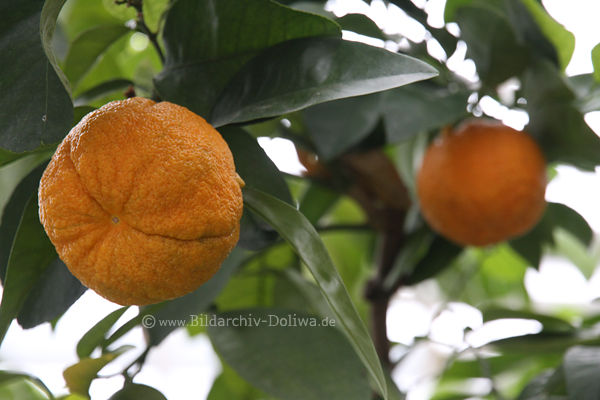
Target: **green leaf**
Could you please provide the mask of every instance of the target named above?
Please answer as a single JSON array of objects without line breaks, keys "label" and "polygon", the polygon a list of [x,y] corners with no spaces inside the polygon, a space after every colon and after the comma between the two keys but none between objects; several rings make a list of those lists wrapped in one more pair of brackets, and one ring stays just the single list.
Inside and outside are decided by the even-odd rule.
[{"label": "green leaf", "polygon": [[179,298],[166,302],[160,309],[153,313],[154,321],[159,321],[150,328],[146,327],[149,337],[149,345],[158,345],[175,329],[185,325],[161,324],[160,321],[189,321],[192,317],[202,312],[206,311],[213,301],[219,294],[226,285],[231,276],[244,260],[246,256],[245,252],[239,249],[234,249],[214,276],[208,281],[191,293]]},{"label": "green leaf", "polygon": [[148,400],[168,400],[162,393],[155,389],[149,386],[141,384],[136,384],[132,383],[125,386],[125,387],[114,394],[108,400],[137,400],[141,399]]},{"label": "green leaf", "polygon": [[323,102],[382,91],[433,77],[438,74],[433,67],[421,61],[410,57],[360,43],[347,41],[336,38],[309,38],[288,41],[266,50],[249,62],[229,83],[220,96],[211,114],[210,120],[217,126],[279,115],[302,109]]},{"label": "green leaf", "polygon": [[577,108],[574,94],[558,70],[548,62],[539,61],[529,66],[523,78],[524,94],[527,99],[527,109],[530,118],[530,122],[526,129],[530,133],[537,139],[543,150],[548,162],[565,162],[580,168],[591,170],[600,163],[600,139],[587,125],[581,113]]},{"label": "green leaf", "polygon": [[438,235],[437,234],[431,243],[428,251],[422,259],[414,266],[414,271],[402,281],[407,285],[412,285],[433,277],[451,265],[454,260],[459,256],[463,249],[462,247],[455,244]]},{"label": "green leaf", "polygon": [[580,240],[571,233],[558,227],[553,233],[554,240],[558,253],[564,256],[577,266],[584,276],[589,280],[592,276],[596,269],[597,261],[597,257],[588,250],[588,246],[584,245]]},{"label": "green leaf", "polygon": [[25,329],[32,328],[42,323],[52,321],[59,317],[70,308],[70,306],[88,289],[81,284],[79,280],[72,275],[65,264],[59,258],[55,253],[55,258],[46,268],[40,276],[37,282],[30,291],[22,307],[17,316],[18,323]]},{"label": "green leaf", "polygon": [[467,114],[467,100],[470,93],[466,91],[454,91],[425,82],[388,91],[383,94],[382,104],[386,134],[388,141],[393,143],[406,140],[415,136],[416,134],[434,129],[439,129],[445,126],[456,122],[465,118]]},{"label": "green leaf", "polygon": [[151,31],[155,32],[159,31],[160,25],[164,18],[165,13],[170,3],[170,0],[147,0],[142,3],[144,19],[148,27]]},{"label": "green leaf", "polygon": [[539,321],[543,326],[543,332],[555,334],[568,334],[575,333],[576,329],[571,323],[560,318],[549,315],[540,314],[535,312],[524,310],[516,310],[504,308],[491,307],[481,310],[483,315],[484,321],[488,321],[500,319],[527,319]]},{"label": "green leaf", "polygon": [[55,399],[52,393],[42,380],[34,376],[24,373],[12,371],[0,371],[0,383],[4,384],[4,383],[12,381],[18,379],[24,379],[32,383],[40,390],[50,399]]},{"label": "green leaf", "polygon": [[319,287],[337,318],[342,330],[346,335],[365,366],[381,394],[386,397],[386,383],[382,368],[367,330],[351,300],[318,234],[310,222],[294,208],[267,194],[251,189],[245,189],[244,194],[245,206],[250,208],[276,229],[285,240],[289,242],[313,275]]},{"label": "green leaf", "polygon": [[90,356],[95,348],[99,346],[103,343],[108,332],[129,307],[122,307],[107,315],[84,334],[77,344],[76,348],[77,356],[82,359]]},{"label": "green leaf", "polygon": [[370,134],[377,124],[380,118],[380,93],[370,95],[354,97],[324,103],[305,109],[302,114],[307,133],[315,147],[320,157],[327,161],[339,156]]},{"label": "green leaf", "polygon": [[123,25],[101,25],[89,29],[83,32],[72,42],[64,63],[64,72],[74,88],[76,87],[81,78],[89,71],[91,67],[104,52],[117,40],[130,31],[130,29]]},{"label": "green leaf", "polygon": [[383,40],[387,39],[386,35],[382,31],[373,20],[363,14],[350,13],[336,19],[336,22],[340,25],[342,29],[354,32],[363,35]]},{"label": "green leaf", "polygon": [[[286,182],[278,169],[255,139],[250,136],[246,131],[236,127],[224,127],[219,131],[228,144],[234,157],[237,173],[242,177],[246,186],[255,188],[268,193],[292,205],[293,200]],[[244,248],[252,250],[259,250],[273,243],[278,237],[277,233],[248,210],[246,208],[242,218],[239,245]]]},{"label": "green leaf", "polygon": [[[38,0],[25,0],[17,2],[3,2],[0,8],[0,13],[4,19],[0,31],[0,64],[4,65],[0,72],[0,107],[2,114],[11,117],[0,118],[0,147],[16,152],[21,152],[38,148],[42,144],[58,142],[68,132],[72,119],[72,105],[68,94],[52,64],[53,60],[49,43],[56,21],[56,16],[64,0],[49,0],[44,3],[44,12],[42,12],[42,2]],[[40,28],[42,33],[43,43],[40,36]]]},{"label": "green leaf", "polygon": [[490,6],[478,4],[464,6],[457,9],[454,15],[461,30],[461,37],[467,44],[467,56],[475,62],[478,74],[486,87],[494,87],[511,77],[520,74],[526,66],[528,61],[528,49],[518,42],[506,16],[499,10]]},{"label": "green leaf", "polygon": [[93,380],[98,377],[98,372],[117,357],[126,351],[132,348],[132,346],[124,346],[112,352],[106,353],[97,358],[85,358],[63,370],[63,375],[66,385],[70,392],[84,396],[89,397],[89,388]]},{"label": "green leaf", "polygon": [[273,309],[252,309],[216,315],[220,319],[261,321],[255,326],[208,326],[208,333],[215,348],[225,361],[245,379],[263,391],[283,400],[339,399],[347,400],[368,398],[371,392],[363,366],[351,347],[339,331],[329,326],[291,326],[295,323],[282,323],[288,321],[304,321],[296,323],[322,324],[321,318],[299,313]]},{"label": "green leaf", "polygon": [[287,40],[315,36],[342,36],[339,26],[332,21],[319,16],[298,11],[267,0],[178,0],[168,11],[163,32],[166,55],[166,62],[163,71],[156,77],[155,82],[161,98],[187,107],[200,115],[207,117],[215,103],[220,92],[224,89],[228,82],[243,65],[262,50]]},{"label": "green leaf", "polygon": [[575,38],[573,34],[567,30],[547,13],[542,4],[535,0],[520,0],[529,11],[544,35],[548,38],[553,45],[557,53],[561,68],[564,70],[570,62],[575,46]]},{"label": "green leaf", "polygon": [[566,396],[565,379],[562,366],[556,370],[548,370],[539,375],[530,382],[523,390],[517,400],[566,400],[570,399]]},{"label": "green leaf", "polygon": [[575,105],[580,112],[584,114],[590,112],[600,110],[600,82],[595,79],[594,75],[590,73],[591,74],[584,74],[568,77],[567,83],[576,96]]},{"label": "green leaf", "polygon": [[555,244],[554,234],[555,230],[559,227],[574,235],[577,239],[586,245],[589,244],[592,238],[592,231],[585,219],[572,209],[564,205],[557,203],[548,203],[546,210],[542,218],[534,228],[524,235],[510,241],[510,245],[529,262],[532,266],[537,267],[541,258],[544,246]]},{"label": "green leaf", "polygon": [[249,383],[238,375],[229,365],[222,363],[223,372],[216,378],[207,397],[207,400],[230,400],[234,399],[255,400],[273,400],[273,398],[265,394],[249,384]]},{"label": "green leaf", "polygon": [[54,247],[46,235],[39,221],[37,202],[37,194],[29,198],[25,207],[16,232],[8,261],[8,265],[4,282],[4,288],[0,305],[0,342],[2,341],[13,318],[19,313],[31,290],[35,286],[43,272],[51,262],[55,260],[56,256]]},{"label": "green leaf", "polygon": [[597,82],[600,82],[600,43],[599,43],[592,49],[591,53],[593,66],[594,66],[594,72],[593,76]]},{"label": "green leaf", "polygon": [[135,84],[129,79],[114,79],[103,82],[96,86],[78,95],[74,102],[74,106],[78,107],[87,105],[94,101],[108,96],[117,92],[121,92],[119,97],[123,97],[123,94],[127,88]]},{"label": "green leaf", "polygon": [[600,347],[588,347],[578,346],[568,350],[564,358],[564,373],[566,380],[567,391],[569,399],[586,400],[593,400],[600,398],[600,381],[597,376],[600,376],[600,364],[598,361],[600,358]]},{"label": "green leaf", "polygon": [[300,202],[299,211],[315,226],[323,216],[338,202],[340,195],[336,192],[316,182],[310,182],[309,186],[303,194]]}]

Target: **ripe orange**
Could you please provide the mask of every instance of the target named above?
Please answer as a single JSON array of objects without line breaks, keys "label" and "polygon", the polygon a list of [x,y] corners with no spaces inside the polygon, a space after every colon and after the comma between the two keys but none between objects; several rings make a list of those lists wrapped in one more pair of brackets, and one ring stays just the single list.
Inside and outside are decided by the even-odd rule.
[{"label": "ripe orange", "polygon": [[157,103],[145,98],[133,98],[122,101],[114,101],[87,115],[71,130],[57,149],[40,182],[39,193],[40,220],[59,255],[73,274],[85,285],[111,301],[121,304],[148,304],[181,296],[197,288],[214,274],[237,242],[243,205],[240,187],[243,183],[236,173],[232,155],[226,143],[215,129],[202,118],[185,108],[168,102]]},{"label": "ripe orange", "polygon": [[432,228],[452,241],[464,245],[483,246],[503,241],[524,233],[534,226],[542,216],[545,206],[545,192],[546,182],[545,161],[541,151],[533,139],[525,133],[495,122],[473,120],[453,130],[447,129],[432,144],[425,153],[422,166],[417,177],[417,191],[423,215]]}]

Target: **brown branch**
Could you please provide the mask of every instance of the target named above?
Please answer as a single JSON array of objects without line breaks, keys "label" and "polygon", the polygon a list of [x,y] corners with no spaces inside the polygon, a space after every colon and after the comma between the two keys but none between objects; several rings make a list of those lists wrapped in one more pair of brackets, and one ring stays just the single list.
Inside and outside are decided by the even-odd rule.
[{"label": "brown branch", "polygon": [[163,65],[165,62],[165,58],[159,43],[158,42],[158,33],[150,30],[145,21],[143,13],[143,0],[115,0],[115,3],[119,5],[121,4],[125,4],[129,7],[133,7],[137,12],[136,29],[142,33],[146,34],[156,51]]}]

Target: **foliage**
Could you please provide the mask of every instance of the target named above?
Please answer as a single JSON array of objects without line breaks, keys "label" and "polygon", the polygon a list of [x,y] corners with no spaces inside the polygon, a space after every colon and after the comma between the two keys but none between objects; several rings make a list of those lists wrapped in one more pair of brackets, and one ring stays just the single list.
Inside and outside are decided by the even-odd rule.
[{"label": "foliage", "polygon": [[[590,278],[599,258],[592,248],[593,231],[579,214],[565,205],[550,203],[540,224],[522,237],[484,249],[463,248],[436,234],[422,221],[415,195],[415,176],[424,148],[441,128],[481,114],[480,100],[486,96],[529,117],[526,130],[539,142],[551,167],[561,163],[592,171],[600,162],[600,141],[584,120],[585,113],[600,109],[600,44],[591,52],[595,73],[568,78],[564,72],[574,50],[574,37],[535,0],[446,0],[445,20],[458,25],[458,36],[428,24],[427,13],[409,0],[388,0],[386,7],[398,7],[427,30],[426,43],[386,33],[364,14],[337,16],[325,9],[325,1],[255,0],[27,0],[2,3],[4,22],[0,28],[0,186],[0,276],[4,287],[0,309],[0,337],[4,337],[13,318],[26,329],[47,322],[56,323],[85,290],[61,262],[38,221],[36,196],[40,175],[57,144],[86,113],[110,101],[135,94],[184,105],[217,126],[232,150],[239,174],[246,182],[240,243],[213,278],[195,292],[181,298],[141,308],[138,315],[120,323],[125,307],[99,319],[75,345],[79,361],[63,371],[70,398],[85,398],[102,369],[131,347],[115,347],[116,340],[143,323],[148,341],[140,356],[122,372],[126,384],[110,399],[165,398],[155,388],[132,382],[149,352],[179,326],[148,325],[148,321],[244,318],[328,321],[330,326],[187,326],[190,335],[208,335],[224,367],[211,389],[208,399],[367,399],[374,393],[387,400],[404,398],[390,377],[394,364],[386,334],[386,309],[396,291],[431,284],[439,288],[443,300],[438,316],[459,302],[476,307],[485,322],[513,319],[539,321],[540,332],[496,340],[481,347],[452,348],[438,376],[435,399],[479,398],[557,399],[598,397],[599,316],[588,310],[539,311],[523,285],[527,268],[537,268],[545,254],[564,256]],[[40,379],[22,372],[0,371],[0,398],[55,398]],[[258,143],[258,137],[285,138],[293,143],[306,170],[300,177],[281,173]],[[447,61],[464,42],[477,70],[477,81],[468,81],[451,69]],[[399,50],[395,52],[342,38],[342,30],[351,31]],[[436,339],[427,334],[404,349],[407,358]],[[439,44],[447,57],[432,57],[426,44]],[[518,81],[518,88],[506,100],[502,83]],[[475,393],[470,382],[483,378],[490,386]]]}]

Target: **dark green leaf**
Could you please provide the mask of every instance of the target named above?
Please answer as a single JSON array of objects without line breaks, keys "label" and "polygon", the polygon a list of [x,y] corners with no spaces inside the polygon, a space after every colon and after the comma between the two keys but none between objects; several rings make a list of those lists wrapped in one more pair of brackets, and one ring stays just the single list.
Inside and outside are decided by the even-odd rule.
[{"label": "dark green leaf", "polygon": [[477,3],[477,5],[469,5],[458,8],[455,12],[455,17],[461,30],[461,37],[468,45],[467,56],[475,62],[479,76],[486,87],[493,87],[513,76],[520,74],[528,63],[528,49],[518,42],[506,16],[493,7]]},{"label": "dark green leaf", "polygon": [[213,383],[210,393],[208,395],[207,400],[230,400],[234,399],[255,400],[272,400],[271,396],[268,396],[251,385],[243,379],[230,367],[226,364],[222,363],[223,370]]},{"label": "dark green leaf", "polygon": [[117,40],[130,31],[130,29],[123,25],[99,25],[83,32],[72,42],[64,64],[64,70],[65,74],[71,83],[73,87],[76,87],[81,78],[89,71],[91,67],[104,52]]},{"label": "dark green leaf", "polygon": [[544,246],[554,244],[554,231],[559,227],[574,235],[579,240],[586,245],[590,243],[592,236],[592,231],[587,222],[576,212],[567,206],[557,203],[548,203],[546,210],[540,222],[530,231],[524,235],[510,241],[510,245],[529,262],[532,266],[537,267],[541,258]]},{"label": "dark green leaf", "polygon": [[250,208],[263,218],[277,230],[285,240],[290,243],[311,272],[335,315],[339,324],[362,361],[379,390],[385,397],[386,389],[386,384],[382,368],[367,330],[351,300],[319,236],[310,222],[294,208],[265,193],[250,189],[244,191],[245,206]]},{"label": "dark green leaf", "polygon": [[560,318],[549,315],[545,315],[525,310],[517,310],[502,308],[493,308],[482,309],[484,321],[488,321],[500,319],[529,319],[539,321],[543,326],[544,333],[561,334],[567,334],[574,333],[576,330],[572,324]]},{"label": "dark green leaf", "polygon": [[104,354],[97,358],[85,358],[63,370],[63,375],[66,385],[70,392],[84,396],[89,397],[88,391],[93,380],[98,376],[98,372],[117,357],[133,347],[130,346],[124,346],[114,351]]},{"label": "dark green leaf", "polygon": [[312,181],[302,196],[300,203],[299,211],[315,226],[323,216],[336,204],[340,197],[338,193],[319,184]]},{"label": "dark green leaf", "polygon": [[[537,22],[548,21],[543,16],[554,22],[549,15],[546,14],[542,6],[535,0],[528,2],[533,3],[533,7],[527,6],[523,0],[504,0],[504,4],[507,16],[512,26],[518,41],[520,44],[528,46],[532,52],[551,61],[558,66],[559,63],[558,54],[555,48],[541,29]],[[535,10],[537,18],[534,19],[533,12]],[[574,37],[572,44],[574,47]],[[571,47],[571,54],[573,47]],[[564,49],[568,52],[570,50]]]},{"label": "dark green leaf", "polygon": [[564,366],[563,366],[566,383],[567,391],[569,399],[586,400],[594,400],[600,398],[600,381],[598,378],[600,375],[600,347],[588,347],[578,346],[568,350],[564,358]]},{"label": "dark green leaf", "polygon": [[338,330],[330,326],[294,326],[284,321],[302,321],[309,324],[322,324],[322,318],[299,313],[273,309],[252,309],[216,315],[222,320],[233,319],[260,321],[257,326],[209,326],[208,333],[215,348],[225,361],[245,379],[263,391],[283,400],[339,399],[348,400],[352,399],[363,400],[369,397],[370,390],[366,372],[349,344]]},{"label": "dark green leaf", "polygon": [[87,288],[82,285],[70,272],[64,263],[55,254],[55,259],[51,262],[43,272],[35,285],[31,290],[17,316],[18,323],[24,328],[32,328],[42,323],[54,320],[68,310],[71,305],[84,293]]},{"label": "dark green leaf", "polygon": [[549,162],[564,162],[572,164],[580,168],[591,170],[600,163],[600,139],[587,125],[580,111],[576,108],[575,95],[557,69],[551,63],[540,61],[528,67],[523,79],[525,97],[527,98],[527,109],[530,118],[530,122],[526,129],[530,133],[538,140]]},{"label": "dark green leaf", "polygon": [[55,260],[56,255],[54,247],[46,235],[39,221],[37,202],[37,196],[33,195],[28,200],[21,215],[19,224],[15,234],[8,262],[0,307],[0,343],[3,338],[13,318],[19,313],[31,290],[35,286],[43,272],[51,262]]},{"label": "dark green leaf", "polygon": [[438,87],[429,83],[419,83],[385,92],[382,101],[386,134],[388,142],[399,142],[410,138],[419,133],[428,131],[432,129],[439,129],[446,125],[453,124],[458,121],[464,119],[467,114],[466,106],[469,92],[463,91],[451,91],[445,88]]},{"label": "dark green leaf", "polygon": [[354,97],[328,102],[311,107],[303,111],[303,121],[306,128],[306,132],[315,146],[318,154],[326,160],[330,160],[343,153],[369,135],[377,124],[380,117],[380,94],[376,93],[371,95]]},{"label": "dark green leaf", "polygon": [[565,379],[562,366],[556,370],[547,370],[532,380],[523,390],[517,400],[566,400],[570,399],[566,396]]},{"label": "dark green leaf", "polygon": [[[54,143],[63,138],[69,130],[72,119],[72,105],[68,93],[48,58],[52,56],[49,44],[59,10],[65,0],[49,0],[44,3],[39,0],[25,0],[17,2],[3,2],[0,8],[0,13],[3,17],[3,22],[0,28],[0,64],[4,65],[0,72],[0,108],[4,117],[0,119],[0,147],[16,152],[36,149],[42,144]],[[46,53],[40,38],[40,28],[46,45]],[[43,5],[45,13],[41,13]]]},{"label": "dark green leaf", "polygon": [[412,285],[435,276],[440,272],[451,265],[458,255],[462,252],[463,248],[445,239],[441,236],[437,235],[433,240],[426,255],[416,264],[412,273],[402,280],[407,285]]},{"label": "dark green leaf", "polygon": [[102,83],[82,93],[75,99],[74,104],[76,106],[84,106],[94,101],[112,94],[115,92],[120,91],[124,93],[127,88],[133,84],[132,80],[124,79],[114,79]]},{"label": "dark green leaf", "polygon": [[91,355],[94,349],[102,344],[108,332],[122,315],[127,311],[128,307],[122,307],[112,312],[93,326],[90,330],[84,334],[77,344],[76,350],[77,354],[80,359],[88,357]]},{"label": "dark green leaf", "polygon": [[410,57],[360,43],[347,41],[336,38],[309,38],[288,41],[267,49],[248,63],[230,82],[220,96],[211,114],[211,121],[217,126],[279,115],[302,109],[322,102],[377,92],[433,77],[438,73],[428,64]]},{"label": "dark green leaf", "polygon": [[[225,286],[234,272],[246,257],[246,253],[239,249],[234,249],[213,277],[193,292],[182,297],[167,302],[157,311],[153,315],[155,321],[189,321],[193,316],[205,311]],[[149,336],[151,345],[157,345],[175,329],[183,326],[171,324],[164,324],[156,323],[152,328],[145,328]]]},{"label": "dark green leaf", "polygon": [[[235,127],[227,127],[219,130],[223,137],[227,142],[233,154],[237,171],[248,187],[252,187],[268,193],[288,203],[294,204],[288,187],[279,170],[258,144],[256,140],[243,130]],[[245,248],[253,250],[261,249],[274,242],[278,236],[273,230],[261,221],[246,208],[241,222],[240,245]]]},{"label": "dark green leaf", "polygon": [[560,65],[563,70],[566,68],[570,61],[574,50],[575,42],[575,38],[573,34],[567,30],[547,13],[542,4],[536,0],[520,0],[522,4],[526,7],[541,31],[548,39],[552,43],[557,54]]},{"label": "dark green leaf", "polygon": [[343,30],[352,31],[359,34],[383,40],[387,39],[386,35],[382,31],[373,20],[363,14],[347,14],[335,20]]},{"label": "dark green leaf", "polygon": [[593,74],[583,74],[569,77],[567,83],[573,91],[576,97],[575,105],[580,112],[584,114],[590,112],[600,110],[600,81],[597,81]]},{"label": "dark green leaf", "polygon": [[47,386],[43,382],[43,381],[36,377],[31,375],[19,372],[7,371],[0,371],[0,383],[5,383],[17,379],[24,379],[32,383],[40,390],[50,399],[53,400],[54,396]]},{"label": "dark green leaf", "polygon": [[292,39],[315,36],[341,36],[339,26],[332,21],[319,16],[297,11],[268,0],[179,0],[169,9],[166,19],[163,34],[166,52],[165,68],[156,79],[156,86],[162,98],[187,107],[202,116],[208,116],[220,93],[235,74],[245,63],[262,50],[281,42]]},{"label": "dark green leaf", "polygon": [[155,389],[149,386],[141,384],[136,384],[132,383],[125,386],[125,387],[114,394],[108,399],[111,400],[168,400],[162,393]]}]

